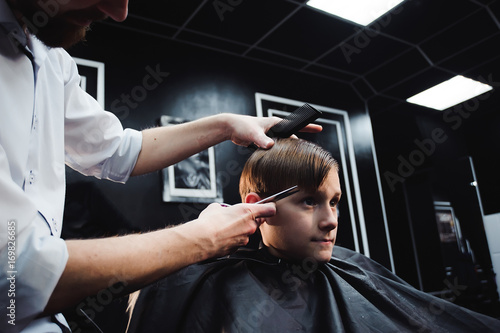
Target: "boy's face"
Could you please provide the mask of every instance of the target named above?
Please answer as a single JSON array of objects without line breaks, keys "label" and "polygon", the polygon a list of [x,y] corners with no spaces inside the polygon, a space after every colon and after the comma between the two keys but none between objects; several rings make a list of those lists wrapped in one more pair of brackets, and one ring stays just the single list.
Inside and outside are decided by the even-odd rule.
[{"label": "boy's face", "polygon": [[302,190],[295,194],[281,200],[276,203],[277,212],[275,216],[266,219],[260,227],[264,244],[268,247],[271,254],[281,258],[297,260],[312,258],[320,262],[326,262],[330,260],[336,238],[338,222],[337,217],[337,205],[341,195],[341,189],[337,170],[332,168],[320,187],[314,193],[307,193]]}]

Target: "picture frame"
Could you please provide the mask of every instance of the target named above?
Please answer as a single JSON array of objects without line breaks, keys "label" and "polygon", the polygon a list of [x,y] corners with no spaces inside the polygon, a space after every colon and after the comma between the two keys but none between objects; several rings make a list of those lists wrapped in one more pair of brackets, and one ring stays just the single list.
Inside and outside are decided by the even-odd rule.
[{"label": "picture frame", "polygon": [[[162,198],[164,202],[201,203],[223,202],[222,188],[217,177],[215,159],[215,150],[213,146],[205,150],[162,170],[163,188]],[[164,115],[160,118],[160,126],[173,126],[187,122],[189,121],[183,118]]]},{"label": "picture frame", "polygon": [[85,91],[95,98],[102,108],[104,108],[105,96],[105,64],[101,62],[74,57],[73,58],[77,65],[79,74],[81,78],[80,85]]}]

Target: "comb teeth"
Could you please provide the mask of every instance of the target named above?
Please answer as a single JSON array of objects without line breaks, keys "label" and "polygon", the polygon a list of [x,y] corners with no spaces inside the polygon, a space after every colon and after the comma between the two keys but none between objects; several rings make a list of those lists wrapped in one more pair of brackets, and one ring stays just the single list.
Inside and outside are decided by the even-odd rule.
[{"label": "comb teeth", "polygon": [[278,123],[271,128],[266,134],[270,137],[277,137],[284,138],[288,137],[297,132],[308,124],[312,122],[318,118],[322,113],[322,112],[314,108],[307,103],[302,106],[291,113],[286,117]]}]

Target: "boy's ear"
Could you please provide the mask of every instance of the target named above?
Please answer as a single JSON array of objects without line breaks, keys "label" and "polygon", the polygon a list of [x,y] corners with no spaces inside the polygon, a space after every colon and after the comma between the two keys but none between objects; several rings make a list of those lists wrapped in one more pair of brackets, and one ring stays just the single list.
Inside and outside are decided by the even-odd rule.
[{"label": "boy's ear", "polygon": [[253,192],[251,192],[247,194],[245,198],[245,203],[253,203],[257,202],[261,200],[261,197],[257,194]]}]

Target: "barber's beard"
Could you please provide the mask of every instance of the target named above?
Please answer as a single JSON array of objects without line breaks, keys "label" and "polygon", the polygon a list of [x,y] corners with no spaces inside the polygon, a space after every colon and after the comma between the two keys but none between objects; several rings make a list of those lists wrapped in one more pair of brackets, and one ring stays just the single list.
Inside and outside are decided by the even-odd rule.
[{"label": "barber's beard", "polygon": [[85,39],[86,34],[89,29],[88,27],[83,27],[68,23],[62,20],[53,19],[46,25],[33,32],[39,40],[40,40],[46,45],[50,47],[59,47],[68,48],[73,45]]},{"label": "barber's beard", "polygon": [[85,39],[86,34],[90,27],[77,25],[71,22],[71,18],[84,18],[93,21],[98,21],[103,20],[107,17],[96,9],[92,8],[85,10],[64,13],[60,15],[54,14],[52,16],[45,12],[32,1],[14,1],[11,5],[16,12],[24,15],[18,18],[27,29],[46,45],[50,47],[60,47],[67,48]]}]

